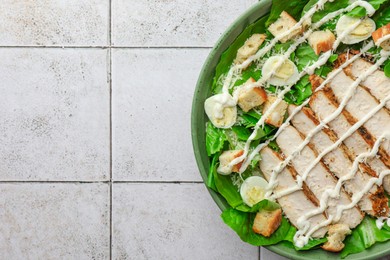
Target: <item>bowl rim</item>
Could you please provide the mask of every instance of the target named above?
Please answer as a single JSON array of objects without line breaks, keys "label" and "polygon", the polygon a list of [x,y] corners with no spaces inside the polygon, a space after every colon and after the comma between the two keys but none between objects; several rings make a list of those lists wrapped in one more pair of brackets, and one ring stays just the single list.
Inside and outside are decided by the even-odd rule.
[{"label": "bowl rim", "polygon": [[[259,2],[255,3],[236,19],[224,32],[211,50],[199,74],[192,102],[191,115],[191,133],[193,150],[198,168],[204,184],[213,199],[222,212],[226,207],[230,207],[222,196],[206,186],[209,165],[209,161],[203,159],[206,152],[205,147],[205,127],[206,118],[203,109],[199,109],[200,103],[203,107],[204,98],[199,97],[203,92],[210,92],[210,88],[206,91],[204,91],[204,82],[214,78],[215,69],[220,60],[222,54],[232,43],[245,28],[260,18],[269,13],[271,6],[272,0],[259,0]],[[335,259],[341,257],[337,254],[331,253],[320,249],[316,249],[308,251],[297,251],[294,249],[288,248],[282,244],[275,244],[277,245],[263,246],[277,254],[294,259],[310,260],[314,257],[318,259]],[[378,242],[371,247],[359,253],[350,255],[343,259],[365,260],[374,259],[390,254],[389,241],[385,242]],[[261,9],[267,9],[261,13]]]}]

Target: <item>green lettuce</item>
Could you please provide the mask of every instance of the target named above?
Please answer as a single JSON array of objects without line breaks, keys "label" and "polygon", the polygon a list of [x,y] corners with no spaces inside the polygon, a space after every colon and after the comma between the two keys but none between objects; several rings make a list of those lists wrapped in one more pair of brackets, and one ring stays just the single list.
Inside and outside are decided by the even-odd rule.
[{"label": "green lettuce", "polygon": [[[218,93],[222,90],[222,85],[220,81],[220,78],[227,73],[237,54],[238,49],[241,47],[250,36],[256,33],[265,33],[266,29],[265,25],[265,21],[268,19],[268,15],[267,15],[247,27],[236,39],[222,55],[220,61],[216,67],[215,76],[213,81],[212,90],[213,93]],[[256,69],[256,65],[251,65],[244,73],[242,81],[236,82],[236,85],[242,84],[244,82],[251,76],[257,80],[261,75],[261,71]]]},{"label": "green lettuce", "polygon": [[[363,7],[357,7],[352,10],[352,11],[347,14],[350,16],[360,18],[366,16],[366,9]],[[374,8],[376,10],[377,10],[384,4],[389,3],[389,0],[367,0],[367,2],[371,4]]]},{"label": "green lettuce", "polygon": [[[224,198],[232,208],[235,208],[241,205],[243,205],[243,201],[240,195],[236,186],[232,183],[231,176],[229,175],[222,175],[217,173],[217,166],[218,162],[219,154],[216,154],[213,158],[212,162],[210,167],[209,178],[213,180],[213,184],[215,188]],[[211,174],[212,176],[211,178],[210,176]]]},{"label": "green lettuce", "polygon": [[388,4],[382,8],[377,12],[374,14],[373,18],[376,24],[377,28],[379,28],[390,23],[390,4]]},{"label": "green lettuce", "polygon": [[[252,229],[253,223],[256,213],[254,212],[243,212],[235,209],[230,208],[223,211],[221,216],[224,222],[236,232],[243,241],[256,246],[262,246],[275,244],[279,242],[284,240],[288,234],[291,227],[291,224],[283,217],[282,221],[278,229],[269,237],[265,237],[261,235],[255,233]],[[257,205],[255,205],[258,212],[259,209],[272,210],[276,209],[274,203],[268,202],[267,200],[264,200]]]},{"label": "green lettuce", "polygon": [[390,229],[386,223],[382,229],[378,229],[374,219],[368,216],[366,216],[363,220],[361,224],[353,230],[351,235],[346,238],[345,243],[344,241],[345,246],[341,253],[341,257],[344,258],[348,255],[361,252],[375,244],[377,242],[382,242],[390,240]]},{"label": "green lettuce", "polygon": [[271,211],[281,207],[278,204],[267,200],[263,200],[252,207],[250,211],[245,212],[230,208],[225,210],[221,215],[224,222],[236,232],[243,241],[256,246],[263,246],[275,244],[283,241],[287,242],[289,247],[293,246],[297,250],[309,250],[327,241],[327,238],[309,240],[309,243],[302,248],[295,247],[293,244],[293,238],[298,229],[291,225],[284,216],[280,225],[276,231],[268,238],[254,232],[252,228],[256,212],[262,209]]},{"label": "green lettuce", "polygon": [[[312,22],[314,23],[319,21],[328,14],[330,13],[346,7],[349,5],[349,0],[336,0],[334,1],[325,3],[323,9],[316,12],[312,17]],[[303,13],[302,15],[312,8],[318,1],[319,0],[310,0],[305,6],[303,9]]]},{"label": "green lettuce", "polygon": [[287,11],[292,17],[298,21],[300,19],[302,11],[305,6],[308,2],[308,0],[292,0],[288,1],[282,0],[273,0],[271,9],[269,17],[267,21],[266,20],[266,25],[267,27],[272,23],[278,19],[280,15],[283,11]]},{"label": "green lettuce", "polygon": [[206,124],[206,149],[208,156],[210,156],[220,151],[221,151],[224,146],[224,144],[227,139],[225,134],[223,130],[215,127],[212,123],[208,122]]}]

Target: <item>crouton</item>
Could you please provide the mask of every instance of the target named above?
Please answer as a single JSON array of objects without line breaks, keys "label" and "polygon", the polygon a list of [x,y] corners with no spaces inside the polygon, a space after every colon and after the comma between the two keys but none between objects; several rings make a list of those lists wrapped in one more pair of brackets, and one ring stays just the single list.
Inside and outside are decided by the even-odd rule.
[{"label": "crouton", "polygon": [[263,34],[253,34],[252,36],[247,39],[243,46],[238,49],[237,54],[235,61],[236,64],[241,64],[252,55],[256,54],[256,53],[261,45],[264,41],[267,35]]},{"label": "crouton", "polygon": [[[273,36],[277,37],[283,33],[284,33],[289,30],[295,25],[297,24],[297,21],[285,11],[283,11],[278,19],[268,27],[269,32],[270,31]],[[284,43],[290,39],[294,38],[302,32],[302,26],[299,26],[298,28],[292,31],[292,32],[285,36],[280,39],[279,38],[280,42]]]},{"label": "crouton", "polygon": [[328,235],[327,239],[329,240],[321,247],[325,250],[333,252],[340,252],[344,247],[345,246],[343,242],[346,236],[350,234],[351,234],[351,230],[349,229],[348,225],[344,224],[334,224],[329,227]]},{"label": "crouton", "polygon": [[261,210],[256,214],[252,228],[255,233],[268,237],[272,235],[277,229],[280,225],[282,220],[282,211],[281,209],[277,209],[273,211]]},{"label": "crouton", "polygon": [[[376,45],[380,45],[384,50],[389,51],[390,51],[390,23],[386,25],[381,27],[372,33],[372,37]],[[384,38],[385,37],[387,38]]]},{"label": "crouton", "polygon": [[267,99],[267,95],[264,89],[263,89],[259,87],[245,88],[245,84],[246,85],[256,82],[253,78],[250,78],[244,85],[244,86],[239,89],[238,102],[238,104],[243,111],[247,112],[255,107],[262,105],[266,100]]},{"label": "crouton", "polygon": [[335,42],[335,38],[334,34],[331,31],[328,30],[324,31],[316,31],[311,34],[308,39],[310,45],[313,49],[316,54],[318,55],[322,52],[326,52],[332,49],[333,43]]},{"label": "crouton", "polygon": [[[271,113],[265,120],[266,123],[272,125],[276,127],[280,127],[282,124],[287,110],[288,104],[284,101],[282,100],[273,110]],[[267,113],[266,112],[277,99],[277,97],[273,96],[268,96],[263,109],[263,114]]]},{"label": "crouton", "polygon": [[223,175],[227,175],[233,172],[239,172],[240,168],[242,164],[242,161],[236,164],[232,167],[229,167],[230,162],[231,162],[236,158],[240,157],[245,152],[242,150],[227,150],[229,151],[225,151],[219,156],[219,160],[220,164],[217,170],[218,173]]}]

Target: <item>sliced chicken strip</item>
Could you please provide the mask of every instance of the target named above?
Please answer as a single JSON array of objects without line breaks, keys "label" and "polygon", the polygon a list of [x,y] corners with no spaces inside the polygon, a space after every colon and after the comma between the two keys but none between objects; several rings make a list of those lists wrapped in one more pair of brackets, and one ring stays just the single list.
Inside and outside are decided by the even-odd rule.
[{"label": "sliced chicken strip", "polygon": [[[327,95],[322,91],[316,91],[312,96],[309,104],[311,108],[315,113],[320,120],[325,118],[329,116],[336,111],[337,105],[329,99]],[[368,144],[359,131],[355,132],[342,142],[347,146],[350,153],[353,157],[353,159],[360,154],[366,153],[370,151],[372,147],[371,141]],[[335,133],[339,139],[343,134],[349,130],[352,126],[344,114],[340,114],[340,115],[330,122],[328,124]],[[369,159],[365,162],[376,172],[376,176],[381,172],[389,169],[382,160],[376,157]],[[386,191],[390,194],[390,179],[387,175],[384,180],[383,186]]]},{"label": "sliced chicken strip", "polygon": [[[388,200],[383,191],[384,190],[376,185],[359,201],[359,207],[367,213],[373,216],[387,216],[389,211],[388,204]],[[348,175],[352,168],[352,162],[349,156],[347,147],[343,144],[338,147],[324,156],[323,161],[328,167],[331,172],[338,178]],[[293,117],[292,122],[295,128],[302,134],[306,136],[319,125],[319,122],[311,109],[307,108],[303,108],[300,112]],[[372,170],[363,164],[361,166],[352,179],[345,182],[343,186],[347,192],[351,195],[358,193],[362,190],[371,177],[371,176],[365,173]],[[321,153],[336,142],[338,138],[334,132],[328,128],[325,128],[313,136],[310,143],[313,149],[314,149],[319,153]],[[288,107],[290,115],[297,106],[291,105]],[[374,171],[371,175],[376,175]]]},{"label": "sliced chicken strip", "polygon": [[[305,185],[303,189],[279,198],[278,202],[281,206],[285,215],[293,225],[297,227],[297,220],[303,215],[308,212],[316,209],[317,205],[312,200],[317,200]],[[262,160],[260,162],[260,168],[268,182],[271,177],[272,170],[278,166],[282,161],[281,155],[266,146],[260,152]],[[276,193],[280,192],[296,185],[295,178],[296,174],[292,168],[288,167],[279,173],[276,179],[278,185],[273,189]],[[308,219],[308,221],[312,227],[325,221],[326,221],[326,217],[322,214],[319,214]],[[327,227],[323,227],[315,232],[313,235],[314,238],[319,238],[324,237],[327,231]]]},{"label": "sliced chicken strip", "polygon": [[[353,117],[357,120],[361,120],[365,116],[372,110],[378,106],[378,101],[365,89],[359,86],[358,85],[354,94],[346,105],[345,110]],[[390,116],[385,109],[381,109],[363,125],[371,135],[376,139],[378,138],[386,132],[390,131]],[[353,85],[354,81],[343,72],[340,72],[334,77],[328,85],[331,89],[337,102],[341,102],[346,95],[350,87]],[[387,154],[390,154],[390,139],[383,142],[382,147]]]},{"label": "sliced chicken strip", "polygon": [[[386,98],[390,93],[390,78],[386,77],[383,71],[377,70],[366,78],[360,85],[366,87],[372,95],[380,101]],[[345,69],[346,74],[354,79],[354,80],[362,74],[373,65],[373,64],[363,59],[358,59],[350,65]],[[386,107],[390,110],[390,101],[386,103]]]},{"label": "sliced chicken strip", "polygon": [[[311,171],[305,180],[307,185],[314,195],[321,200],[326,190],[329,189],[333,190],[335,188],[337,181],[324,164],[318,163]],[[276,139],[277,143],[282,151],[287,156],[291,156],[304,140],[298,131],[293,126],[287,126]],[[306,146],[300,153],[296,155],[294,159],[291,161],[293,166],[301,177],[311,164],[316,159],[317,155],[310,147]],[[344,211],[341,218],[337,223],[342,223],[348,225],[351,229],[357,226],[362,221],[364,214],[356,207],[351,208],[351,209]],[[334,216],[336,215],[337,207],[339,205],[348,205],[351,203],[351,199],[343,189],[341,189],[339,198],[329,198],[328,203],[327,214]]]}]

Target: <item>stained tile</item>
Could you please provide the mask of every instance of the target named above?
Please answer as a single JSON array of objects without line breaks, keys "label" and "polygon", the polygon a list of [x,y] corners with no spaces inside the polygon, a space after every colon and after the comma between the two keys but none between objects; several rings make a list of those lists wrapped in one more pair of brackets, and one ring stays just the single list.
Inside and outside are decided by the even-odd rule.
[{"label": "stained tile", "polygon": [[243,243],[234,232],[221,221],[220,211],[207,192],[204,184],[114,184],[113,189],[113,259],[254,259],[258,259],[258,248]]},{"label": "stained tile", "polygon": [[125,50],[121,49],[113,51],[113,170],[113,176],[115,180],[163,180],[167,181],[200,180],[200,178],[192,150],[190,126],[191,104],[197,78],[201,67],[209,50],[175,49],[137,49]]},{"label": "stained tile", "polygon": [[54,181],[75,180],[105,180],[109,178],[109,147],[110,143],[109,124],[109,86],[107,80],[107,50],[93,49],[21,49],[8,48],[0,50],[0,77],[2,81],[0,85],[1,100],[0,107],[0,180],[50,180]]},{"label": "stained tile", "polygon": [[61,0],[20,0],[16,1],[12,0],[2,0],[0,7],[0,45],[6,46],[35,45],[85,45],[89,46],[94,45],[108,45],[109,18],[109,0],[69,0],[65,1]]},{"label": "stained tile", "polygon": [[0,250],[2,259],[109,259],[109,194],[108,184],[56,184],[50,183],[42,184],[36,183],[30,184],[26,183],[18,184],[0,184],[0,232]]},{"label": "stained tile", "polygon": [[113,0],[112,5],[113,29],[113,41],[114,45],[125,46],[213,46],[218,38],[228,27],[235,19],[257,1],[253,0],[243,0],[227,2],[220,0],[216,1],[202,0],[189,1],[171,0],[167,1],[163,0],[149,0],[145,1],[129,0]]}]

